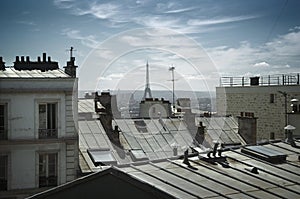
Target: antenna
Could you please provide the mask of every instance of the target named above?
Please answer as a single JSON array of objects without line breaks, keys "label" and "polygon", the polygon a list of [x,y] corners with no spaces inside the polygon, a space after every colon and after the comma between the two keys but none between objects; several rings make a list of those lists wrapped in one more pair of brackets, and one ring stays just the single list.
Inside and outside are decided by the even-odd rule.
[{"label": "antenna", "polygon": [[73,51],[76,51],[76,49],[73,49],[75,48],[71,46],[70,49],[68,49],[66,50],[70,52],[70,60],[72,60],[73,55]]},{"label": "antenna", "polygon": [[172,92],[173,104],[173,108],[175,108],[175,94],[174,87],[175,83],[174,74],[175,67],[172,65],[173,66],[169,68],[169,71],[173,72],[172,73],[172,81],[171,79],[172,83]]}]

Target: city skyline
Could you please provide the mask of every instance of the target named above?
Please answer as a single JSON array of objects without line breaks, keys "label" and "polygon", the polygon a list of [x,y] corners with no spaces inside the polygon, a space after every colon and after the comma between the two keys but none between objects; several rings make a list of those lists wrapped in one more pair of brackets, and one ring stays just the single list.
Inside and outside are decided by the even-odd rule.
[{"label": "city skyline", "polygon": [[249,2],[239,1],[168,1],[164,2],[156,1],[86,1],[66,0],[38,1],[30,0],[20,1],[0,1],[2,10],[0,22],[2,29],[0,41],[0,54],[4,59],[6,66],[11,66],[16,56],[30,56],[33,61],[45,51],[53,60],[59,62],[61,69],[69,58],[68,49],[72,46],[76,49],[74,53],[79,70],[79,89],[93,89],[97,90],[110,89],[114,90],[127,88],[143,90],[145,83],[145,64],[149,60],[151,89],[162,89],[171,90],[171,75],[168,69],[172,64],[175,68],[176,90],[214,90],[218,83],[219,77],[224,75],[237,76],[248,76],[299,72],[300,38],[300,15],[298,11],[300,5],[300,1],[253,1]]}]

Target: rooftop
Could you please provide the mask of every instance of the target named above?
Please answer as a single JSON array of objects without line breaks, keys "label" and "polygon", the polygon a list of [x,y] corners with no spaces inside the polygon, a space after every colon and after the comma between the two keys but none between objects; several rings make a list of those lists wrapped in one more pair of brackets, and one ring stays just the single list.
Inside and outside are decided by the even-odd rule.
[{"label": "rooftop", "polygon": [[16,78],[25,78],[23,79],[36,78],[38,79],[43,78],[69,78],[70,76],[66,74],[63,70],[59,69],[52,70],[48,70],[43,72],[40,70],[17,70],[13,68],[7,68],[4,70],[0,70],[0,77],[1,79]]},{"label": "rooftop", "polygon": [[300,79],[300,73],[292,73],[290,74],[285,74],[269,75],[265,76],[245,77],[221,77],[220,80],[220,87],[224,87],[245,86],[269,86],[290,85],[299,85]]},{"label": "rooftop", "polygon": [[[110,168],[84,177],[84,182],[82,179],[76,180],[68,184],[36,195],[32,198],[42,198],[46,196],[51,196],[55,198],[58,194],[62,193],[69,194],[76,190],[76,185],[80,184],[81,187],[80,192],[89,193],[103,192],[102,188],[104,184],[102,183],[101,179],[105,180],[102,174],[109,173],[113,177],[119,176],[128,185],[147,190],[152,193],[165,192],[159,198],[211,198],[215,199],[220,198],[298,198],[300,194],[300,167],[299,156],[300,152],[299,141],[296,141],[298,147],[293,147],[286,143],[280,142],[266,143],[260,146],[260,150],[267,151],[274,154],[283,154],[287,157],[283,162],[277,163],[273,163],[242,151],[242,149],[252,149],[254,146],[244,146],[237,149],[231,149],[222,152],[219,156],[209,157],[206,153],[202,153],[184,160],[180,159],[167,159],[156,161],[150,161],[139,163],[133,163],[109,167]],[[96,190],[90,186],[83,186],[96,178],[100,181]],[[112,198],[118,198],[115,193],[111,193]],[[121,184],[115,184],[112,186],[117,186]],[[128,195],[122,195],[123,198]]]}]

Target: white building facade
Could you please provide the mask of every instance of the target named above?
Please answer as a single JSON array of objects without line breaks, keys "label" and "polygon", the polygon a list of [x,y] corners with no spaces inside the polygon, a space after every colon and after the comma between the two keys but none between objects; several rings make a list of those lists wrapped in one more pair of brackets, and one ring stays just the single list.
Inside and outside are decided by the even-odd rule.
[{"label": "white building facade", "polygon": [[77,78],[67,74],[59,68],[48,70],[46,65],[46,70],[17,70],[11,67],[0,70],[0,171],[0,192],[5,193],[12,192],[12,194],[18,190],[34,189],[55,186],[74,180],[77,176],[78,168],[78,142],[77,97]]},{"label": "white building facade", "polygon": [[275,76],[267,76],[264,80],[257,78],[259,82],[254,82],[253,86],[250,84],[246,85],[246,80],[241,78],[239,82],[235,79],[231,79],[229,84],[224,84],[221,86],[216,88],[216,103],[218,115],[231,115],[235,117],[240,116],[248,116],[246,115],[257,117],[257,141],[260,141],[272,139],[284,139],[286,135],[285,134],[284,127],[292,121],[288,119],[288,114],[292,112],[291,101],[293,99],[300,99],[300,95],[299,74],[288,74],[290,75]]}]

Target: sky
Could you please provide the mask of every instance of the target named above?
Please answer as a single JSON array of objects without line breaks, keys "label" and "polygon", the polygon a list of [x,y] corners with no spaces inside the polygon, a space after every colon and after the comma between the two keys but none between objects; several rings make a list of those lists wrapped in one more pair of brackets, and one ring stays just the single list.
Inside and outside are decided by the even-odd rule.
[{"label": "sky", "polygon": [[75,48],[74,54],[78,68],[79,90],[143,90],[145,86],[145,64],[149,62],[151,90],[171,90],[172,86],[170,66],[175,66],[174,76],[175,88],[179,90],[208,91],[214,91],[219,82],[219,78],[225,76],[250,76],[280,74],[300,72],[300,0],[253,0],[249,1],[233,0],[208,0],[162,1],[138,0],[134,1],[122,0],[113,1],[88,0],[84,1],[76,0],[0,0],[0,54],[8,66],[12,66],[16,56],[30,56],[30,60],[35,60],[45,52],[63,68],[68,60],[70,46]]}]

